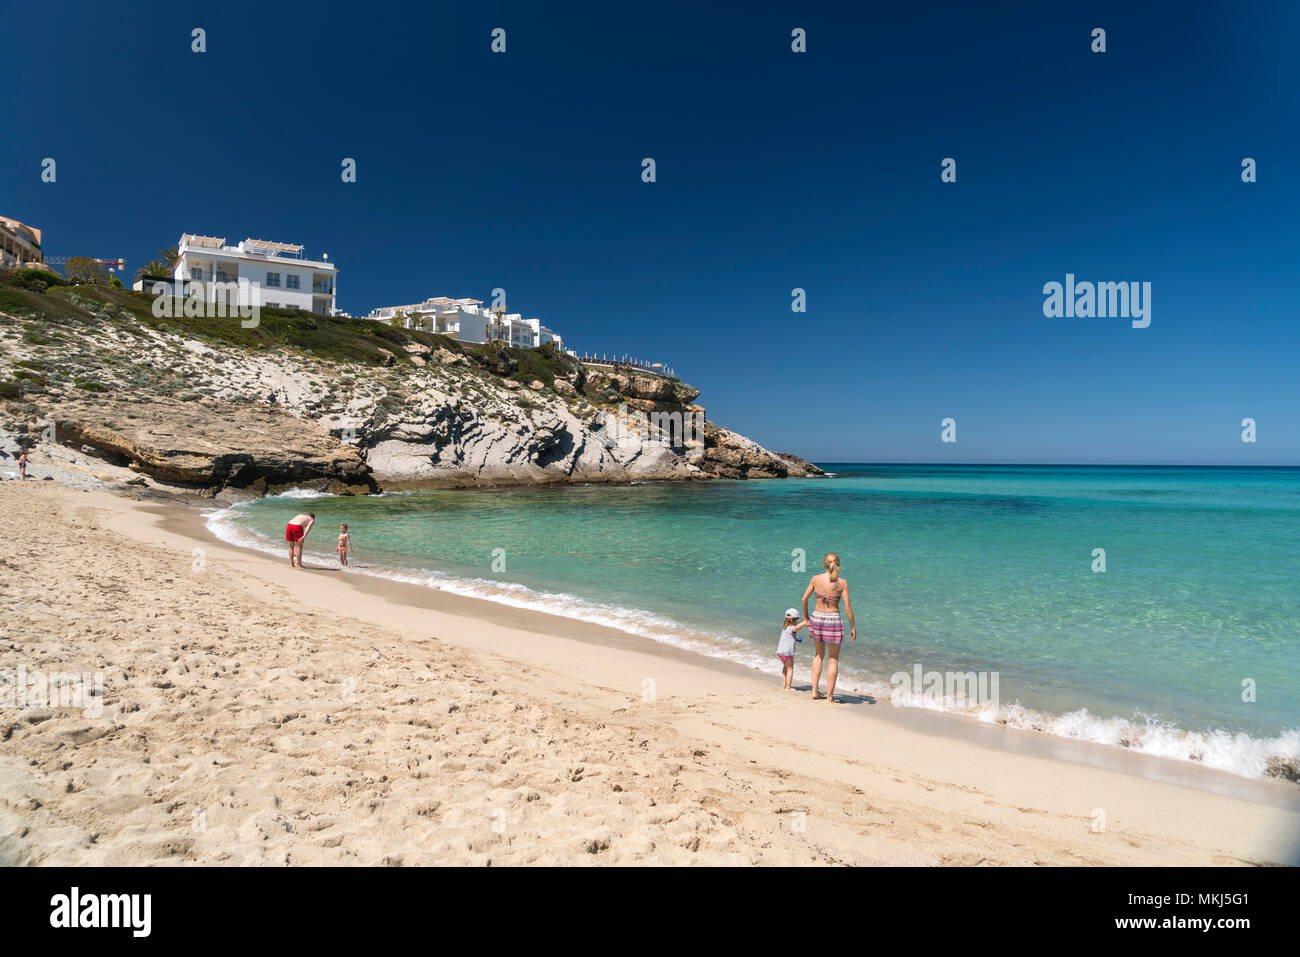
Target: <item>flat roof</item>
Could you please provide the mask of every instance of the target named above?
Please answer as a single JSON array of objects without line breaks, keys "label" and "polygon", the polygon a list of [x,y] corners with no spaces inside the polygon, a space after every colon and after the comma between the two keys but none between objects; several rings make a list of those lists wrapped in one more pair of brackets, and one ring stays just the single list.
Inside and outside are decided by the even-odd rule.
[{"label": "flat roof", "polygon": [[187,254],[203,260],[220,260],[251,265],[269,263],[291,268],[336,274],[339,270],[335,262],[324,260],[315,260],[292,257],[279,257],[271,255],[254,254],[247,250],[241,250],[231,247],[214,249],[206,249],[201,252],[190,250]]}]

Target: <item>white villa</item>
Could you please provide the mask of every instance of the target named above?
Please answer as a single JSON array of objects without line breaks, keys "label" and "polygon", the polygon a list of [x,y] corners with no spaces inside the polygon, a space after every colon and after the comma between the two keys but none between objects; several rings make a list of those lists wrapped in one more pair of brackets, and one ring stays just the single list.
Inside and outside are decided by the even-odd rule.
[{"label": "white villa", "polygon": [[432,297],[419,304],[375,308],[366,318],[390,323],[397,316],[403,317],[403,326],[451,336],[465,342],[482,343],[495,340],[523,348],[535,348],[552,341],[558,349],[564,350],[562,338],[535,318],[524,319],[520,313],[497,314],[482,305],[482,300]]},{"label": "white villa", "polygon": [[[302,258],[303,246],[248,238],[233,246],[227,246],[224,238],[184,234],[180,241],[174,279],[188,290],[192,289],[191,283],[202,283],[207,293],[205,298],[215,300],[219,295],[215,284],[238,283],[238,305],[307,310],[320,315],[336,315],[336,266],[325,257],[318,261]],[[229,296],[223,289],[220,296]],[[234,297],[225,300],[234,304]]]},{"label": "white villa", "polygon": [[0,266],[40,265],[44,260],[41,247],[42,231],[5,216],[0,216]]}]

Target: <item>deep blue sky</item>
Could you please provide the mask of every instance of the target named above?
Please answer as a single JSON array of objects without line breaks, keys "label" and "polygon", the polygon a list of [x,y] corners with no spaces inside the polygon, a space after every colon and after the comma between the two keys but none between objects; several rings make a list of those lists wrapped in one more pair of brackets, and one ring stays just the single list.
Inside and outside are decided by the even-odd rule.
[{"label": "deep blue sky", "polygon": [[[0,99],[0,212],[46,229],[46,254],[126,257],[129,272],[186,232],[298,242],[340,265],[340,306],[353,313],[437,295],[487,297],[505,287],[511,309],[542,318],[576,347],[666,361],[698,387],[711,417],[768,445],[824,461],[1300,464],[1300,271],[1296,263],[1300,181],[1299,6],[1295,5],[1041,3],[974,5],[742,4],[331,4],[124,4],[48,2],[0,11],[0,48],[9,94]],[[1152,324],[1044,318],[1042,285],[1070,272],[1082,279],[1152,282]],[[940,444],[940,419],[958,420],[958,443]],[[958,183],[940,183],[940,160],[957,158]],[[507,29],[508,53],[490,53],[490,30]],[[208,53],[190,53],[190,30],[206,28]],[[357,159],[358,183],[340,182],[341,158]],[[1257,419],[1259,443],[1242,444],[1239,422]],[[790,52],[790,30],[807,29],[809,52]],[[1090,31],[1105,27],[1109,52],[1090,53]],[[794,286],[808,290],[808,313],[789,311]],[[40,182],[41,159],[57,159],[58,183]],[[1259,182],[1241,183],[1240,161],[1258,160]],[[658,183],[641,182],[641,159],[656,158]]]}]

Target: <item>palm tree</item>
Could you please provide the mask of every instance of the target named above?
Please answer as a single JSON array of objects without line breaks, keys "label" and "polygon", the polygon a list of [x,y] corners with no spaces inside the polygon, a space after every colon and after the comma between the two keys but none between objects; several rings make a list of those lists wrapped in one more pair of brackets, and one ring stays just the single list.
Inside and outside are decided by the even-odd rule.
[{"label": "palm tree", "polygon": [[179,258],[179,251],[177,246],[173,245],[158,252],[157,258],[136,269],[135,277],[139,279],[147,275],[153,276],[168,277],[172,276]]},{"label": "palm tree", "polygon": [[496,320],[488,324],[488,337],[490,341],[499,341],[505,339],[507,326],[503,321],[504,307],[497,307],[494,311],[496,316]]}]

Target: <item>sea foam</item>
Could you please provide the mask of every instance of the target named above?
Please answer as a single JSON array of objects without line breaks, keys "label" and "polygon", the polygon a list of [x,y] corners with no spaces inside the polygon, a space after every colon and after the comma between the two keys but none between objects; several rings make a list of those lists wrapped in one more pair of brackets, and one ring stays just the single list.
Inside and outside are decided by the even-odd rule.
[{"label": "sea foam", "polygon": [[[1213,729],[1188,729],[1139,713],[1127,718],[1093,715],[1085,708],[1059,714],[1023,707],[1019,702],[968,705],[879,681],[860,679],[841,673],[836,690],[889,701],[894,707],[924,709],[1014,729],[1091,742],[1173,760],[1189,762],[1252,779],[1277,777],[1300,782],[1300,730],[1289,729],[1274,737],[1253,737],[1247,733]],[[755,651],[754,645],[739,636],[695,631],[666,617],[642,610],[592,601],[568,593],[537,591],[521,584],[455,576],[435,571],[353,564],[344,571],[438,589],[453,594],[605,626],[691,652],[726,660],[763,672],[772,670],[772,656]],[[217,538],[230,544],[280,556],[283,546],[237,524],[238,506],[205,512],[205,524]],[[276,497],[291,499],[333,497],[327,493],[293,489]],[[796,673],[807,679],[811,672],[799,666]]]}]

